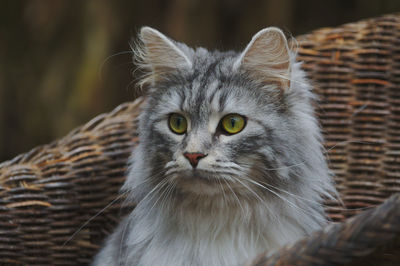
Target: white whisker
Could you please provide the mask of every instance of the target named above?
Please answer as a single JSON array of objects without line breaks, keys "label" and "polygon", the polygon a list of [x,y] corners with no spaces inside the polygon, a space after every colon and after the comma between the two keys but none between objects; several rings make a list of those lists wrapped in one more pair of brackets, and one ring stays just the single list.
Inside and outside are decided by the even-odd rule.
[{"label": "white whisker", "polygon": [[[158,190],[162,189],[166,184],[168,187],[168,179],[164,179],[153,188],[152,192]],[[164,189],[158,197],[157,199],[152,206],[148,211],[148,213],[151,213],[152,210],[160,199],[163,194],[165,193],[166,189]],[[152,193],[150,191],[150,193],[146,195],[146,197],[150,194]],[[156,194],[154,193],[153,193],[154,195]],[[143,200],[142,201],[143,203]]]},{"label": "white whisker", "polygon": [[63,244],[62,246],[64,246],[70,242],[80,231],[94,219],[104,212],[106,210],[111,206],[125,195],[125,193],[123,193],[118,196],[98,212],[90,218],[77,229]]},{"label": "white whisker", "polygon": [[245,213],[245,211],[241,203],[240,202],[240,201],[236,194],[229,184],[229,182],[223,178],[222,180],[224,181],[229,189],[232,193],[233,197],[235,198],[243,213],[244,215]]},{"label": "white whisker", "polygon": [[[99,211],[82,224],[63,244],[63,246],[64,246],[70,242],[75,236],[93,220],[105,211],[114,204],[120,199],[127,195],[129,193],[137,187],[132,187],[127,190],[120,192],[120,194],[115,198]],[[155,177],[163,172],[161,171],[158,173],[154,174],[151,178]],[[140,185],[145,183],[149,180],[147,178],[145,181],[139,184]],[[127,203],[123,202],[122,205],[122,206],[126,206]]]},{"label": "white whisker", "polygon": [[347,140],[340,142],[337,143],[333,146],[326,150],[325,149],[325,153],[326,153],[332,150],[338,146],[340,145],[347,144],[351,144],[351,143],[371,145],[382,144],[382,142],[372,142],[356,140],[352,139],[354,140]]},{"label": "white whisker", "polygon": [[312,216],[315,218],[319,218],[325,220],[324,218],[321,218],[312,213],[307,210],[303,209],[294,203],[280,195],[276,192],[268,188],[257,182],[253,180],[247,180],[250,182],[265,189],[276,196],[282,200],[286,202],[293,207],[299,210],[304,213],[308,213],[307,214]]}]

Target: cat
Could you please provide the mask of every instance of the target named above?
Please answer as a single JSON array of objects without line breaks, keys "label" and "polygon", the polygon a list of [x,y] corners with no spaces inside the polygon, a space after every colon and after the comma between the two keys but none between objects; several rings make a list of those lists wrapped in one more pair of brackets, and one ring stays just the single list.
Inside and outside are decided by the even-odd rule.
[{"label": "cat", "polygon": [[92,265],[239,265],[247,262],[262,252],[273,252],[283,245],[293,242],[327,225],[327,218],[322,205],[324,198],[331,197],[336,193],[330,172],[324,159],[321,133],[311,105],[315,98],[311,91],[312,87],[281,30],[274,27],[265,28],[254,35],[247,47],[241,53],[212,51],[201,48],[192,49],[184,44],[176,42],[151,27],[142,27],[139,36],[139,41],[133,49],[136,62],[143,75],[139,83],[146,95],[146,104],[140,116],[139,131],[140,143],[131,156],[129,171],[121,192],[128,195],[126,200],[138,202],[136,208],[120,224],[106,241],[105,245],[95,259]]}]

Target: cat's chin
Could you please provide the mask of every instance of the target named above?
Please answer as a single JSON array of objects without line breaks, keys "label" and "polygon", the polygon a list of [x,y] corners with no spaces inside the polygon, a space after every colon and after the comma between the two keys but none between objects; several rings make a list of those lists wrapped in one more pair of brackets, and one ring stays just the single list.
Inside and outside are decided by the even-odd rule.
[{"label": "cat's chin", "polygon": [[200,170],[189,170],[180,173],[179,175],[174,178],[174,182],[176,186],[176,188],[182,192],[186,193],[190,193],[198,195],[215,196],[221,194],[221,196],[225,187],[225,182],[221,180],[221,178],[217,176],[214,176],[208,172]]}]

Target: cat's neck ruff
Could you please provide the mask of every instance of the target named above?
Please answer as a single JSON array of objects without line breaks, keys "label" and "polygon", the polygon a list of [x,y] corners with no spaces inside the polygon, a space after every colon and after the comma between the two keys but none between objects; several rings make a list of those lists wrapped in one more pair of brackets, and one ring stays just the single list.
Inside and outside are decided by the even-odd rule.
[{"label": "cat's neck ruff", "polygon": [[[212,197],[203,197],[201,202],[197,196],[192,199],[179,197],[164,203],[159,204],[149,211],[149,206],[153,206],[154,202],[140,202],[132,215],[132,220],[140,216],[140,221],[134,225],[129,243],[137,244],[137,238],[141,239],[141,243],[146,243],[146,251],[140,259],[138,265],[235,265],[239,262],[243,263],[265,251],[272,252],[282,245],[295,241],[306,234],[307,229],[299,225],[299,221],[288,212],[286,217],[281,215],[277,216],[270,215],[285,211],[280,204],[271,202],[267,207],[265,202],[257,202],[240,199],[241,207],[232,199]],[[133,245],[128,250],[137,248],[141,245]],[[231,201],[232,206],[226,206],[227,201]]]}]

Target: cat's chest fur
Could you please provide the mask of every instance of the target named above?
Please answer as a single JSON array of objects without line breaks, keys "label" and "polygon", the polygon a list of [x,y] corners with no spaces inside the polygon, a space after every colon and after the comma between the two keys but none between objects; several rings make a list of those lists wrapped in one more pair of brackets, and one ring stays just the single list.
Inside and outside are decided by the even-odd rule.
[{"label": "cat's chest fur", "polygon": [[[305,234],[305,229],[294,220],[282,218],[279,223],[269,219],[274,219],[267,214],[262,204],[256,204],[249,206],[243,203],[241,208],[245,208],[248,216],[244,217],[243,209],[234,208],[223,210],[219,213],[211,213],[207,212],[199,213],[188,211],[181,215],[176,213],[170,213],[158,210],[148,215],[141,213],[132,213],[147,217],[134,224],[128,225],[133,229],[124,232],[125,228],[121,228],[121,237],[114,245],[120,244],[121,251],[118,259],[121,265],[208,265],[212,266],[231,265],[240,265],[254,258],[262,252],[275,250],[282,245],[295,241]],[[140,210],[140,205],[136,212],[146,211],[145,209]],[[282,234],[282,229],[286,233]]]}]

